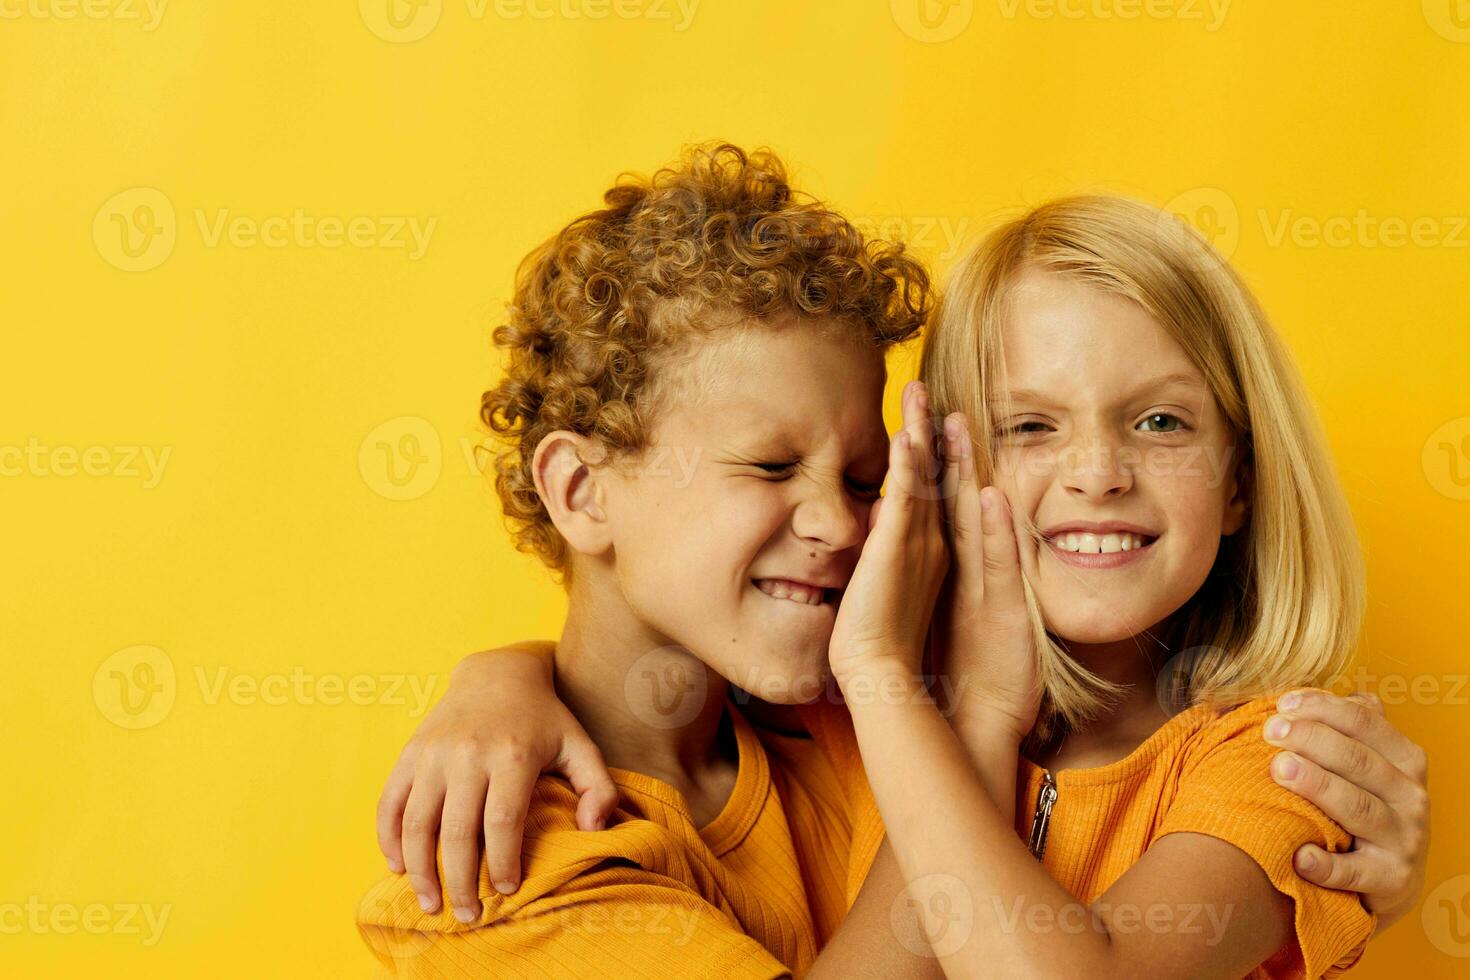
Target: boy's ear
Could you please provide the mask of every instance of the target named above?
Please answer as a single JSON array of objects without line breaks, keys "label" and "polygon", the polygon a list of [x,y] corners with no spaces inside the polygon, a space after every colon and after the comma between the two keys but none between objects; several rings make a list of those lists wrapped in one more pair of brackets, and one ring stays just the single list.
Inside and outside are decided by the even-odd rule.
[{"label": "boy's ear", "polygon": [[573,550],[590,555],[602,554],[612,546],[611,529],[607,522],[604,501],[605,488],[601,484],[597,471],[583,461],[596,452],[592,440],[573,432],[558,430],[547,435],[538,444],[532,459],[532,472],[537,493],[559,533]]},{"label": "boy's ear", "polygon": [[1245,524],[1249,513],[1253,486],[1253,468],[1249,451],[1236,467],[1231,478],[1229,496],[1226,502],[1222,526],[1222,534],[1227,536],[1237,533]]}]

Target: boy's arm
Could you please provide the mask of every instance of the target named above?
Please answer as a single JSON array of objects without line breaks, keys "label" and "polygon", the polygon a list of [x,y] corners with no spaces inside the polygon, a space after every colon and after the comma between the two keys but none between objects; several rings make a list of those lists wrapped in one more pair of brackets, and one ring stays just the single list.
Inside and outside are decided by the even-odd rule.
[{"label": "boy's arm", "polygon": [[482,908],[477,893],[480,835],[484,833],[486,861],[492,881],[501,893],[514,892],[521,879],[520,857],[525,818],[535,781],[543,771],[564,775],[581,798],[576,817],[581,830],[599,830],[619,797],[597,747],[555,693],[552,678],[553,643],[534,641],[469,655],[455,668],[448,691],[415,732],[388,778],[377,805],[377,837],[391,871],[407,874],[424,912],[440,911],[440,887],[435,860],[436,841],[442,843],[445,891],[460,921],[474,921]]}]

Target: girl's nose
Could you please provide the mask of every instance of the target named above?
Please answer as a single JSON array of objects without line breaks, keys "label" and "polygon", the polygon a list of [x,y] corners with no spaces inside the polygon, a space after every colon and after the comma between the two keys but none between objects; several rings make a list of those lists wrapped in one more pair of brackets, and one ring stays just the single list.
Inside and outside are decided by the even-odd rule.
[{"label": "girl's nose", "polygon": [[1069,493],[1092,500],[1101,500],[1122,495],[1132,488],[1134,480],[1133,468],[1129,461],[1122,458],[1118,446],[1108,439],[1094,437],[1062,448],[1057,470],[1061,481]]}]

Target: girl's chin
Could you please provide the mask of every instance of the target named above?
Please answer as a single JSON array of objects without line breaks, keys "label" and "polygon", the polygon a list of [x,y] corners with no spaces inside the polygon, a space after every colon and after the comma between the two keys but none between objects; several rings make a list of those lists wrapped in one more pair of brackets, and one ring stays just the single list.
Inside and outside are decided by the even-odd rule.
[{"label": "girl's chin", "polygon": [[1117,643],[1132,639],[1147,630],[1159,617],[1150,618],[1147,614],[1134,617],[1114,611],[1106,612],[1100,611],[1096,617],[1077,617],[1074,610],[1072,615],[1062,617],[1060,624],[1053,617],[1046,617],[1047,631],[1062,644],[1095,646]]}]

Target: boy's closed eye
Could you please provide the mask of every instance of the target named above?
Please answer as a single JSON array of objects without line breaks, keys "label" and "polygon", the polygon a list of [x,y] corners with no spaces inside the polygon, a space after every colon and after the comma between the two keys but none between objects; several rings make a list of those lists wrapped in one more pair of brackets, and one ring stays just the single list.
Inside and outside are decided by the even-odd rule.
[{"label": "boy's closed eye", "polygon": [[[799,460],[774,462],[757,462],[748,464],[769,475],[770,482],[779,482],[789,479],[797,473],[802,465]],[[844,481],[851,492],[857,497],[867,499],[876,499],[880,494],[882,483],[882,476],[875,481],[850,474],[844,477]]]}]

